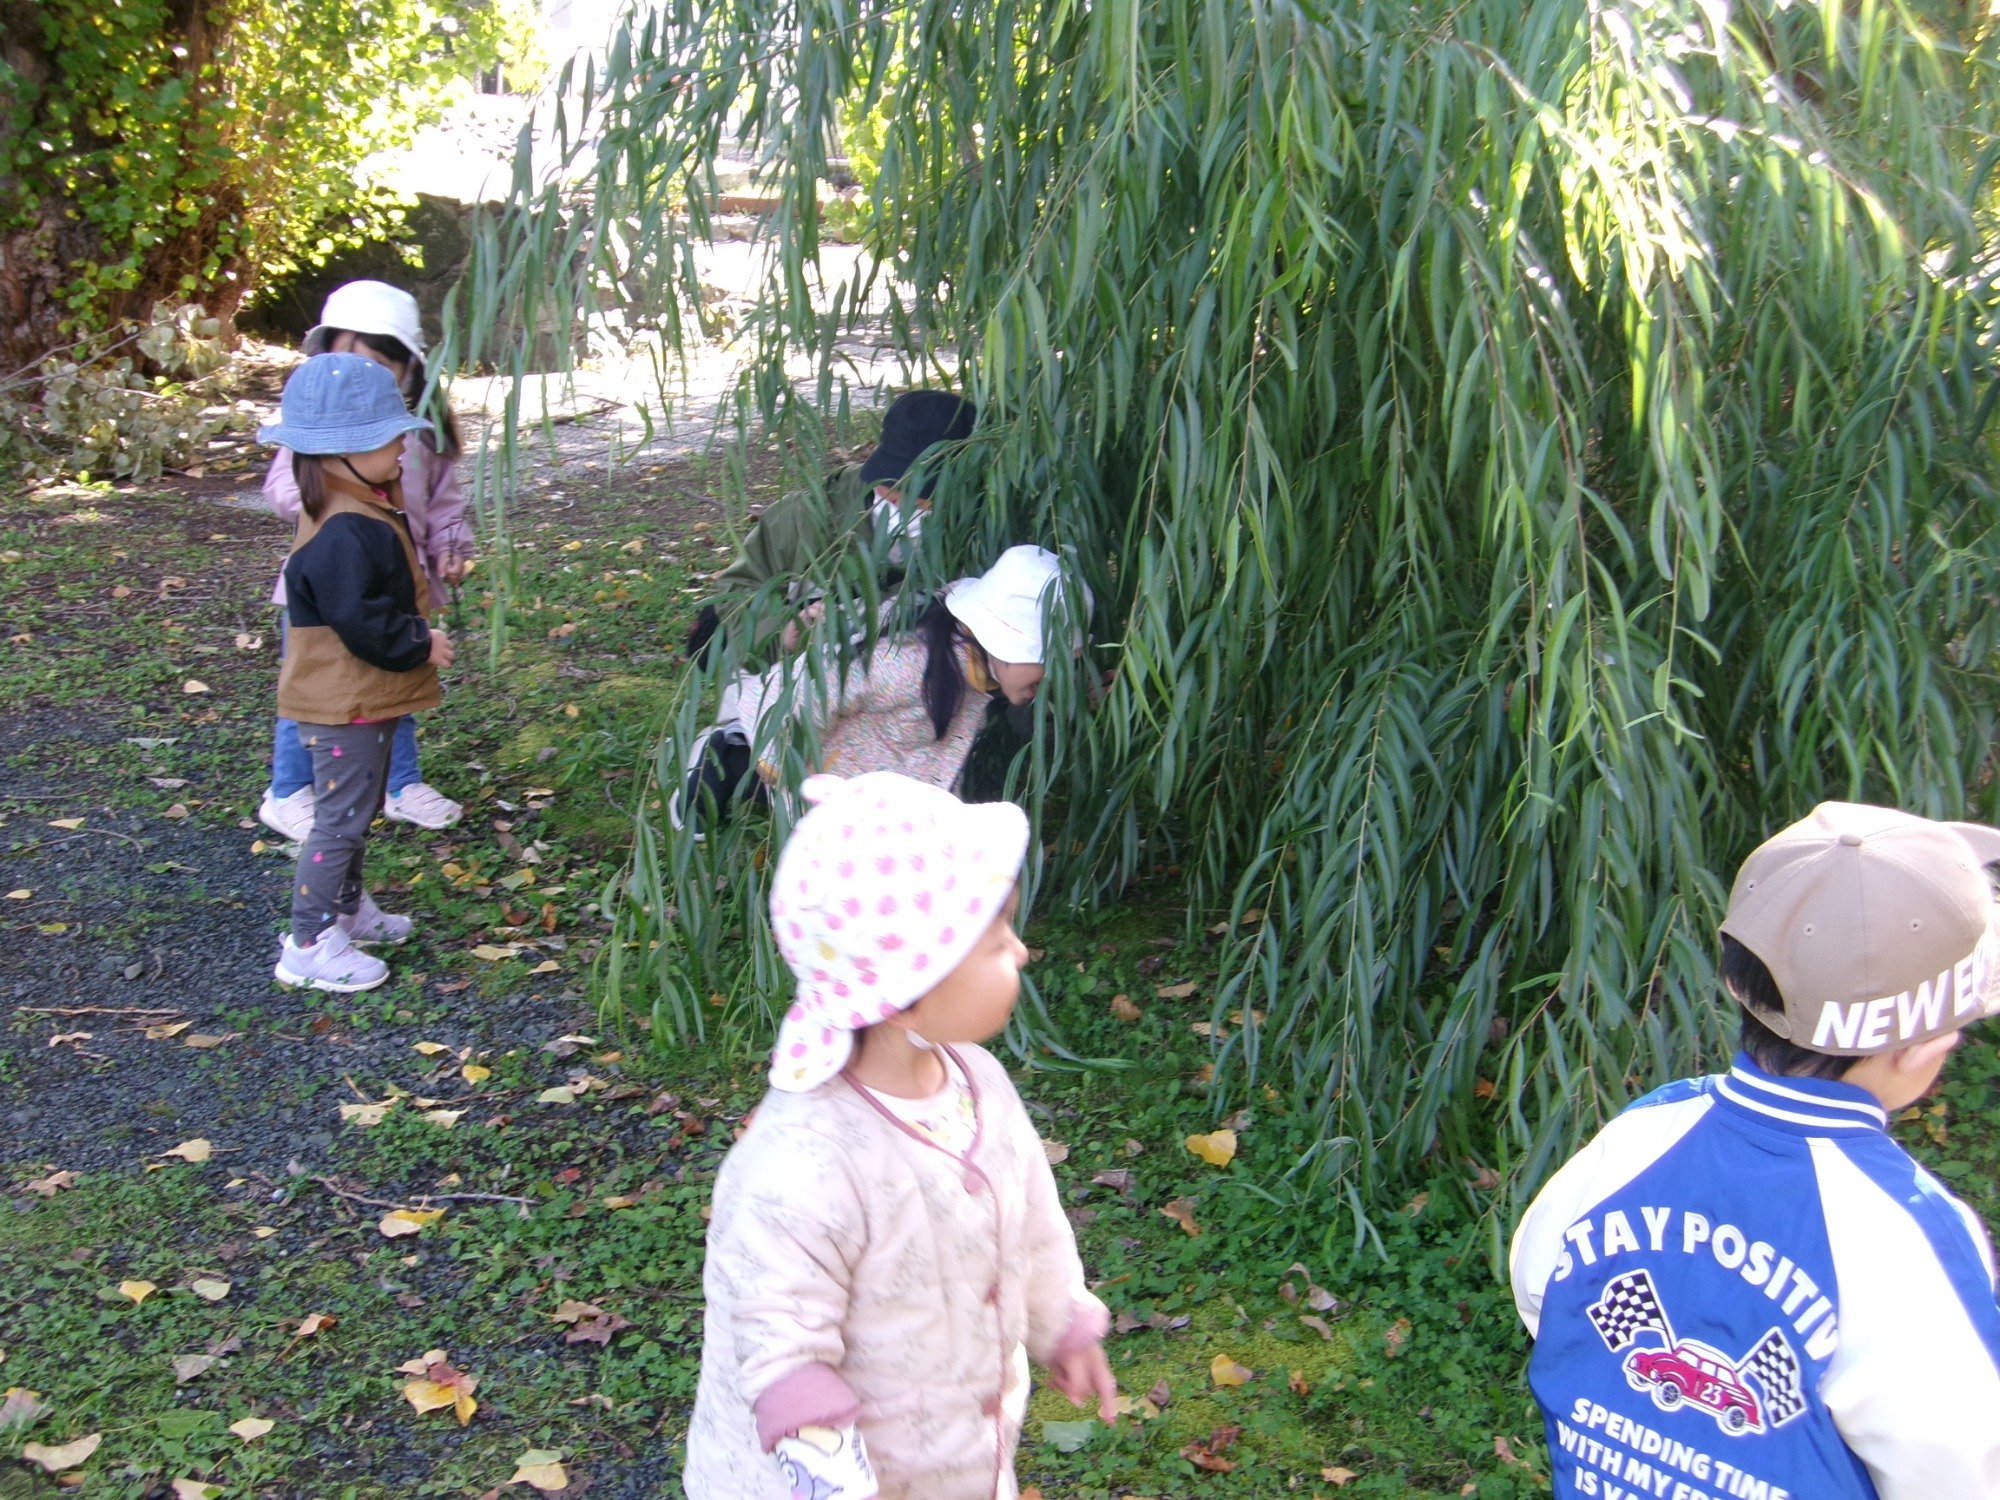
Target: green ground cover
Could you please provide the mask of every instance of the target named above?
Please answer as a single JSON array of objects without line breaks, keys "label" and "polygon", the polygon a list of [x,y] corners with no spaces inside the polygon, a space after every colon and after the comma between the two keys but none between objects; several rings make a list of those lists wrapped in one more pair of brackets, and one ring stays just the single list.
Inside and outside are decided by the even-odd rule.
[{"label": "green ground cover", "polygon": [[[762,1022],[726,1006],[703,1047],[675,1048],[637,1020],[590,1013],[586,977],[606,934],[597,907],[618,865],[696,581],[727,537],[698,464],[663,470],[574,469],[521,504],[510,640],[489,667],[479,599],[502,569],[487,558],[460,607],[464,667],[425,733],[426,772],[470,810],[448,834],[385,830],[371,867],[386,903],[416,912],[422,930],[383,992],[303,998],[252,982],[164,996],[225,1041],[209,1050],[44,1012],[65,1003],[44,976],[145,952],[164,933],[216,929],[267,972],[286,857],[251,827],[275,670],[266,592],[281,542],[271,524],[187,494],[77,489],[0,497],[0,694],[10,721],[0,819],[0,901],[0,975],[15,995],[0,1049],[0,1108],[72,1108],[62,1131],[0,1152],[0,1387],[34,1391],[45,1412],[0,1445],[0,1495],[56,1494],[57,1482],[13,1455],[96,1433],[79,1492],[137,1499],[187,1481],[225,1495],[364,1497],[502,1494],[524,1453],[559,1453],[569,1494],[672,1494],[699,1354],[701,1235],[709,1179],[760,1090]],[[1307,1140],[1286,1099],[1265,1091],[1223,1122],[1206,1096],[1209,957],[1161,886],[1103,912],[1038,912],[1025,937],[1042,953],[1029,972],[1066,1047],[1113,1065],[1073,1070],[1030,1048],[1016,1075],[1050,1150],[1093,1279],[1121,1323],[1111,1360],[1137,1411],[1112,1433],[1039,1391],[1019,1467],[1044,1496],[1532,1495],[1548,1491],[1539,1424],[1521,1378],[1527,1349],[1495,1266],[1506,1229],[1501,1191],[1447,1162],[1362,1237],[1346,1201],[1288,1172]],[[2000,1053],[1983,1037],[1963,1047],[1941,1098],[1900,1128],[1991,1221],[2000,1216]],[[476,1383],[471,1421],[413,1407],[403,1365],[438,1350]],[[46,865],[66,839],[103,828],[139,847],[81,867]],[[1185,1142],[1227,1124],[1240,1144],[1233,1161],[1210,1165]],[[326,1129],[324,1148],[300,1162],[285,1134],[294,1118]],[[408,1236],[382,1235],[393,1207],[445,1209]],[[163,1153],[197,1137],[215,1149],[199,1163]],[[115,968],[89,1003],[125,1004]],[[339,1106],[389,1102],[373,1126]],[[273,1424],[250,1441],[228,1429],[246,1417]]]}]

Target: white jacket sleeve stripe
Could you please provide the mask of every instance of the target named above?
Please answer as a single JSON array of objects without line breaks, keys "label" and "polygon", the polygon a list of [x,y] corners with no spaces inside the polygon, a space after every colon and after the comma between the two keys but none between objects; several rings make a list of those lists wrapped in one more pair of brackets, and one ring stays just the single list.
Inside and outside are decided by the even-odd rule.
[{"label": "white jacket sleeve stripe", "polygon": [[1941,1192],[1908,1162],[1879,1164],[1885,1172],[1903,1168],[1903,1181],[1886,1183],[1838,1142],[1821,1138],[1810,1143],[1839,1289],[1839,1343],[1819,1390],[1845,1442],[1867,1467],[1882,1500],[1996,1500],[2000,1495],[2000,1322],[1983,1248]]}]

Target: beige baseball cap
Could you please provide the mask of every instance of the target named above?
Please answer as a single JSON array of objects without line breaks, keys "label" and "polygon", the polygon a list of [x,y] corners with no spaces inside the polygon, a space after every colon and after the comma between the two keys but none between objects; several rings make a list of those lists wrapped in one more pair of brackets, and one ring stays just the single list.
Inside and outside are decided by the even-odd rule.
[{"label": "beige baseball cap", "polygon": [[1876,805],[1828,802],[1757,847],[1740,868],[1721,930],[1757,956],[1769,970],[1786,1005],[1781,1016],[1756,1012],[1763,1024],[1800,1047],[1828,1055],[1864,1056],[1922,1042],[2000,1010],[2000,908],[1983,866],[2000,860],[2000,830],[1968,823],[1938,822]]}]

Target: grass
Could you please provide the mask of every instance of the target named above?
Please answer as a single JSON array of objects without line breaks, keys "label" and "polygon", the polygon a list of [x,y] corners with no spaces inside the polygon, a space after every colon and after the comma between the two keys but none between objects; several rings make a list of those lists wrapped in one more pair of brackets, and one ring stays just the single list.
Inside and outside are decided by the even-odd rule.
[{"label": "grass", "polygon": [[[127,1155],[47,1197],[26,1188],[64,1163],[4,1158],[11,1210],[0,1214],[0,1385],[37,1391],[49,1413],[3,1451],[101,1432],[81,1493],[139,1499],[188,1478],[232,1496],[480,1496],[506,1483],[526,1451],[560,1450],[575,1492],[671,1494],[698,1365],[703,1215],[709,1180],[760,1086],[762,1035],[723,1024],[695,1051],[653,1045],[641,1022],[576,1017],[597,1039],[556,1057],[522,1017],[584,1004],[584,974],[605,932],[595,905],[615,875],[678,636],[720,526],[685,502],[705,476],[685,469],[564,482],[568,511],[519,523],[512,634],[490,669],[475,614],[497,563],[473,576],[455,690],[425,725],[426,772],[469,807],[464,825],[440,836],[388,829],[371,856],[373,877],[423,932],[382,992],[327,1000],[317,1026],[355,1046],[344,1084],[322,1064],[270,1069],[205,1125],[220,1145],[290,1112],[331,1132],[326,1162],[299,1174],[161,1157],[178,1106],[123,1089],[122,1065],[104,1067],[100,1141]],[[1171,886],[1110,911],[1042,913],[1029,931],[1036,992],[1068,1048],[1118,1065],[1074,1070],[1028,1046],[1016,1076],[1047,1140],[1092,1278],[1125,1327],[1110,1352],[1124,1392],[1165,1398],[1115,1432],[1085,1422],[1054,1392],[1036,1393],[1018,1467],[1045,1498],[1546,1494],[1541,1427],[1521,1378],[1527,1350],[1493,1260],[1504,1230],[1486,1194],[1444,1165],[1365,1240],[1339,1201],[1286,1175],[1309,1138],[1283,1098],[1266,1092],[1232,1120],[1241,1151],[1227,1166],[1208,1166],[1184,1142],[1217,1126],[1205,1089],[1208,950],[1188,944]],[[271,624],[261,604],[278,538],[186,497],[73,490],[0,500],[0,691],[36,724],[9,764],[48,785],[0,804],[0,853],[28,858],[55,836],[51,818],[117,816],[235,846],[265,844],[249,818],[271,713]],[[199,908],[275,934],[281,915],[154,852],[96,865],[0,913],[4,941],[36,956],[143,955],[149,934]],[[1898,1127],[1991,1222],[2000,1214],[2000,1051],[1981,1037],[1962,1048],[1940,1099]],[[472,1422],[412,1408],[398,1366],[438,1349],[477,1380]],[[0,1111],[31,1097],[44,1023],[17,1015],[0,1064]],[[214,1023],[261,1048],[297,1022],[264,991],[231,996]],[[620,1324],[600,1346],[552,1316],[566,1299],[591,1303]],[[380,1234],[383,1205],[431,1202],[448,1211],[407,1238]],[[400,1098],[374,1127],[332,1126],[329,1086],[346,1102]],[[246,1053],[188,1053],[187,1074],[223,1086]],[[55,1493],[38,1472],[0,1458],[0,1495]],[[565,1104],[541,1098],[577,1070],[599,1081]],[[177,1384],[174,1359],[213,1353],[215,1364]],[[246,1416],[275,1424],[252,1442],[227,1430]],[[421,1118],[427,1106],[466,1111],[448,1130]],[[217,1302],[189,1289],[198,1279],[230,1282]],[[116,1287],[136,1280],[160,1288],[136,1304]],[[436,1199],[481,1192],[526,1202]]]}]

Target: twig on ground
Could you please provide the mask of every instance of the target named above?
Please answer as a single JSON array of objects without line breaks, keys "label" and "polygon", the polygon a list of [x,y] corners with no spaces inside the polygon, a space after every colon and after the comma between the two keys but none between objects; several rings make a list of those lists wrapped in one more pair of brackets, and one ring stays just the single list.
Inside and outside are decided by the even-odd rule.
[{"label": "twig on ground", "polygon": [[107,829],[84,828],[53,839],[38,839],[28,844],[6,851],[11,856],[17,856],[44,847],[49,847],[80,838],[88,834],[98,834],[121,840],[143,851],[145,846],[136,838]]},{"label": "twig on ground", "polygon": [[179,1009],[121,1008],[99,1007],[16,1007],[14,1014],[70,1017],[83,1015],[146,1016],[164,1017],[185,1014]]},{"label": "twig on ground", "polygon": [[[474,1192],[470,1193],[420,1193],[412,1196],[423,1201],[471,1201],[508,1202],[533,1206],[534,1200],[516,1196]],[[405,1203],[377,1199],[350,1192],[341,1188],[329,1177],[315,1175],[312,1179],[340,1198],[370,1206],[397,1209],[407,1207]]]}]

